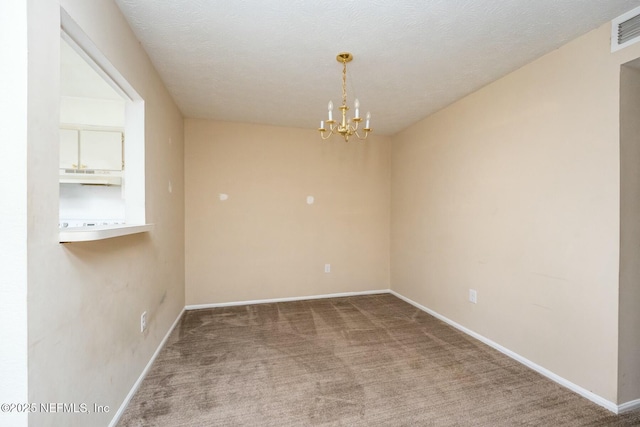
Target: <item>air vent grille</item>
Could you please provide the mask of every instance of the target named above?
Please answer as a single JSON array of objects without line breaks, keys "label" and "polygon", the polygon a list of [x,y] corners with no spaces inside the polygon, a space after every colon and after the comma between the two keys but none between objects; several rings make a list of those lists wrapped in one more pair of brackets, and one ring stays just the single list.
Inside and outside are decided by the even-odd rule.
[{"label": "air vent grille", "polygon": [[621,49],[639,41],[640,41],[640,8],[637,8],[620,16],[612,21],[612,49],[611,47],[612,52]]},{"label": "air vent grille", "polygon": [[622,44],[639,36],[640,34],[640,14],[628,20],[623,22],[618,25],[618,44]]}]

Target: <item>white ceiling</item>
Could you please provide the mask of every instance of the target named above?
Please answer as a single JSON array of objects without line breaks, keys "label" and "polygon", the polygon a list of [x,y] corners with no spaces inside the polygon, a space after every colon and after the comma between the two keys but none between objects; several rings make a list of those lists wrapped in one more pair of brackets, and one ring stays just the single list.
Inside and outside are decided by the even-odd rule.
[{"label": "white ceiling", "polygon": [[143,45],[183,114],[188,117],[268,124],[315,129],[326,115],[327,103],[330,99],[337,105],[341,102],[341,65],[334,58],[341,51],[351,51],[355,58],[348,66],[348,88],[349,104],[356,97],[360,98],[362,112],[371,111],[373,128],[377,133],[391,135],[487,84],[639,5],[639,0],[286,0],[115,0]]}]

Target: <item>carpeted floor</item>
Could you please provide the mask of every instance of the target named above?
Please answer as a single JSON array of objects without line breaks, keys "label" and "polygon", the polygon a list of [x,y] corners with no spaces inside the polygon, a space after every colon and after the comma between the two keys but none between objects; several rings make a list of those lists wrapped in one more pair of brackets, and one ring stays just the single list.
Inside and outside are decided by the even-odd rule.
[{"label": "carpeted floor", "polygon": [[509,358],[391,295],[377,295],[208,309],[186,312],[120,420],[119,426],[532,426],[640,426],[640,411],[617,416],[547,379]]}]

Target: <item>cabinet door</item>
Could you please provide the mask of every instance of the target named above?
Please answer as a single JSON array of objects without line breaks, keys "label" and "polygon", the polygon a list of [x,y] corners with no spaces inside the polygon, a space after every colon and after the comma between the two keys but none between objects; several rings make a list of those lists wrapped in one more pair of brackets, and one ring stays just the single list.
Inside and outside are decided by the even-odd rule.
[{"label": "cabinet door", "polygon": [[79,134],[77,130],[60,129],[60,145],[59,168],[62,169],[74,169],[78,168],[78,157],[79,153],[78,138]]},{"label": "cabinet door", "polygon": [[122,132],[84,130],[80,132],[80,156],[82,169],[93,169],[118,171],[122,170]]}]

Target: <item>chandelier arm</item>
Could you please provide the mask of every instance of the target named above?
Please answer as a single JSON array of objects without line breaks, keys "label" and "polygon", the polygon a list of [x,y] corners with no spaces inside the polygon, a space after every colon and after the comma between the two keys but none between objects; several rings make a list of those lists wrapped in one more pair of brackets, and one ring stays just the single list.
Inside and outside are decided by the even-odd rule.
[{"label": "chandelier arm", "polygon": [[[330,127],[330,131],[328,133],[326,132],[321,132],[321,136],[322,140],[326,140],[330,138],[333,134],[334,133],[334,129]],[[327,133],[326,137],[325,138],[324,134]]]},{"label": "chandelier arm", "polygon": [[365,130],[365,132],[364,136],[362,136],[356,131],[353,132],[359,140],[363,140],[367,139],[368,135],[369,135],[369,131]]}]

